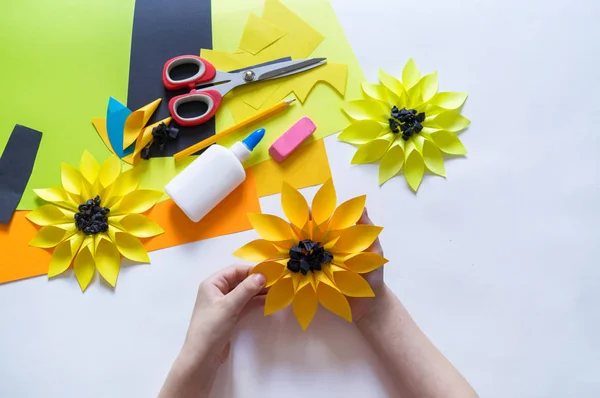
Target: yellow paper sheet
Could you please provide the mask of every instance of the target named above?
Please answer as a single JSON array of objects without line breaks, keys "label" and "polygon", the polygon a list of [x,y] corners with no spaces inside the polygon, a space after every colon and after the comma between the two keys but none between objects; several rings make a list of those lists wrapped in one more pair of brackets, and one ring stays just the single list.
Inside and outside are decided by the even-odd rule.
[{"label": "yellow paper sheet", "polygon": [[[224,105],[216,115],[217,132],[229,126],[238,120],[287,97],[295,96],[300,100],[289,109],[262,123],[267,132],[262,145],[254,151],[247,164],[253,165],[269,159],[268,147],[297,120],[304,116],[309,116],[317,126],[314,138],[321,138],[339,131],[348,124],[348,118],[340,111],[343,101],[361,98],[360,82],[364,80],[362,71],[328,0],[309,0],[298,2],[271,0],[221,0],[212,4],[213,31],[213,50],[202,50],[201,55],[213,62],[219,70],[232,70],[278,58],[290,56],[294,59],[310,57],[327,57],[328,65],[293,77],[255,84],[235,90],[224,98]],[[268,45],[255,54],[243,50],[241,41],[250,18],[254,19],[253,24],[257,22],[256,16],[265,21],[268,26],[274,25],[289,33]],[[251,132],[254,126],[223,139],[220,143],[229,146]],[[347,67],[347,80],[342,78]],[[269,40],[263,40],[256,49]]]}]

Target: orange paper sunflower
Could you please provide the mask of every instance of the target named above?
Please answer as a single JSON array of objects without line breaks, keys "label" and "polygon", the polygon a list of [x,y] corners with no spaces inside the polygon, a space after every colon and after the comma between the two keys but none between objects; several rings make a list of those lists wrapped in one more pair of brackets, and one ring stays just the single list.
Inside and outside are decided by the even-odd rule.
[{"label": "orange paper sunflower", "polygon": [[287,183],[283,184],[281,197],[283,210],[289,221],[273,215],[263,214],[248,214],[250,223],[263,239],[253,240],[239,249],[233,254],[247,261],[260,262],[251,272],[265,274],[267,293],[264,314],[269,315],[292,304],[294,313],[302,328],[306,329],[314,317],[319,303],[328,310],[350,322],[353,318],[347,297],[374,297],[374,292],[362,275],[384,265],[388,261],[378,254],[365,251],[377,238],[383,227],[356,224],[363,212],[366,196],[360,196],[344,202],[336,210],[336,193],[331,178],[319,190],[313,199],[311,209],[302,195]]},{"label": "orange paper sunflower", "polygon": [[147,238],[163,233],[162,229],[148,217],[139,213],[149,210],[163,196],[161,191],[137,189],[139,181],[137,167],[121,173],[121,160],[114,154],[100,166],[90,153],[85,151],[82,156],[79,170],[63,163],[61,169],[62,187],[33,190],[40,198],[51,203],[42,206],[26,215],[29,220],[42,227],[29,244],[41,248],[54,248],[47,276],[52,277],[67,271],[72,262],[75,275],[82,290],[86,289],[93,277],[96,269],[111,286],[115,286],[120,268],[121,255],[134,261],[149,262],[147,251],[138,238]]}]

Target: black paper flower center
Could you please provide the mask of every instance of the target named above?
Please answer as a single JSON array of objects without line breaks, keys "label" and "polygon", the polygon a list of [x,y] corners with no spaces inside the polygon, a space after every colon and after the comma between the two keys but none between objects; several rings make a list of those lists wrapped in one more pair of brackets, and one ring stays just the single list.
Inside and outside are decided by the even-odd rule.
[{"label": "black paper flower center", "polygon": [[287,264],[288,269],[293,272],[301,272],[304,276],[310,271],[320,271],[322,268],[322,264],[330,263],[333,258],[332,254],[324,250],[323,246],[319,243],[307,239],[300,241],[298,245],[293,246],[289,251],[290,259]]},{"label": "black paper flower center", "polygon": [[392,132],[396,134],[402,131],[402,137],[406,142],[414,133],[420,133],[423,128],[422,124],[425,119],[425,113],[419,113],[414,109],[409,109],[403,108],[399,110],[396,106],[393,106],[389,120],[389,125]]},{"label": "black paper flower center", "polygon": [[101,200],[99,196],[97,196],[93,199],[89,199],[83,204],[79,205],[78,210],[79,210],[74,216],[75,222],[77,229],[83,232],[87,235],[93,235],[102,232],[106,232],[108,229],[108,220],[107,216],[111,209],[100,206]]}]

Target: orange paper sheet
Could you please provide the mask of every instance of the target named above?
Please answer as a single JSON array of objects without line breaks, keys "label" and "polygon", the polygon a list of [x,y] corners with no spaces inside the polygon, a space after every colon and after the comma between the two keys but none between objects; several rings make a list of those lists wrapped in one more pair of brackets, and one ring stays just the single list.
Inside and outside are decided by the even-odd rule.
[{"label": "orange paper sheet", "polygon": [[[257,195],[254,174],[249,169],[245,182],[233,192],[201,221],[195,224],[169,199],[156,205],[148,214],[155,221],[165,230],[164,234],[145,241],[144,245],[148,251],[151,251],[209,238],[247,230],[252,228],[246,216],[247,213],[260,213],[260,206]],[[36,226],[24,217],[30,211],[16,211],[9,225],[0,225],[0,283],[13,281],[46,274],[48,269],[51,256],[51,251],[29,246],[30,241],[38,230]]]}]

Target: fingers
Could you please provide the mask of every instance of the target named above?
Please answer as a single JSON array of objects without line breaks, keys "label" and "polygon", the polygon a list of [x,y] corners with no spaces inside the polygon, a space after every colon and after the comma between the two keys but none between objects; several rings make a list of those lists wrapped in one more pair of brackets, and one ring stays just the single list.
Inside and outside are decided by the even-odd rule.
[{"label": "fingers", "polygon": [[[378,237],[374,242],[367,250],[368,251],[376,253],[382,256],[383,256],[383,250]],[[374,225],[373,224],[373,223],[369,217],[368,214],[366,206],[363,211],[362,215],[358,222],[358,224]]]},{"label": "fingers", "polygon": [[244,265],[232,265],[221,270],[220,270],[207,279],[208,282],[218,288],[221,293],[225,295],[231,291],[242,281],[247,278],[252,267]]},{"label": "fingers", "polygon": [[230,302],[235,309],[241,311],[246,304],[254,297],[261,293],[265,284],[266,280],[265,276],[261,274],[252,274],[239,283],[230,293],[226,295],[226,300]]}]

